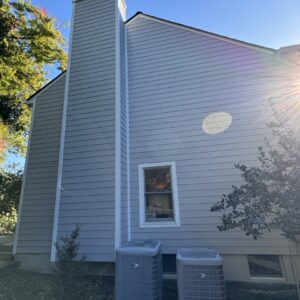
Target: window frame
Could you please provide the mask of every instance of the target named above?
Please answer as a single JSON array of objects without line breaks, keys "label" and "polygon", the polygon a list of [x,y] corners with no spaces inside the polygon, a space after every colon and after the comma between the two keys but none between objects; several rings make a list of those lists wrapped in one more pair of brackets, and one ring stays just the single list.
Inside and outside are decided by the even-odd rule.
[{"label": "window frame", "polygon": [[[163,163],[138,164],[139,188],[139,206],[140,228],[150,228],[171,227],[180,227],[179,203],[178,198],[177,176],[176,171],[176,162],[161,162]],[[145,187],[145,174],[144,170],[148,168],[155,168],[158,167],[170,167],[171,178],[172,198],[174,214],[174,221],[154,221],[150,222],[146,220],[146,210]]]},{"label": "window frame", "polygon": [[[285,273],[284,264],[281,256],[276,254],[248,254],[247,257],[247,262],[249,277],[251,281],[271,281],[269,282],[275,281],[273,282],[281,281],[285,281]],[[278,257],[281,270],[281,276],[264,275],[260,276],[256,276],[250,273],[249,256],[263,256],[265,255],[273,255]]]}]

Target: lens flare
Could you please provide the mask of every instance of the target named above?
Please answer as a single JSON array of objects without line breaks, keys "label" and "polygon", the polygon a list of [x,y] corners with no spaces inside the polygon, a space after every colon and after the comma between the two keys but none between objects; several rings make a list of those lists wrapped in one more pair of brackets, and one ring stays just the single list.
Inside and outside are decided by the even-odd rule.
[{"label": "lens flare", "polygon": [[206,117],[205,118],[202,123],[202,128],[205,133],[212,135],[221,133],[228,129],[232,123],[232,118],[231,114],[224,112],[216,112],[211,114]]}]

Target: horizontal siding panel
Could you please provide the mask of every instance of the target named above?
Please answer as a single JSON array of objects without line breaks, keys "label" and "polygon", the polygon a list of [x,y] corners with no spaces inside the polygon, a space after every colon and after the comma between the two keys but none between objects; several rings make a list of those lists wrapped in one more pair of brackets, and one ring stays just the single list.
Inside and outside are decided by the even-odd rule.
[{"label": "horizontal siding panel", "polygon": [[62,182],[63,186],[67,191],[69,190],[75,191],[79,189],[82,190],[97,189],[101,191],[102,187],[104,189],[110,189],[114,188],[114,181],[108,180],[103,180],[95,178],[93,181],[89,182],[82,182],[82,181],[78,183],[74,182],[70,183],[66,183],[64,179]]},{"label": "horizontal siding panel", "polygon": [[[75,100],[90,95],[96,96],[98,92],[99,99],[101,96],[110,95],[114,95],[114,90],[115,92],[114,86],[111,82],[109,85],[104,84],[103,86],[99,85],[89,86],[85,88],[80,87],[77,85],[76,85],[71,89],[70,90],[69,94],[70,98],[71,96],[75,98]],[[104,86],[106,87],[104,90]]]},{"label": "horizontal siding panel", "polygon": [[74,200],[69,199],[65,201],[63,209],[61,209],[61,211],[65,210],[67,211],[71,210],[75,211],[78,210],[82,210],[83,206],[84,208],[93,209],[100,209],[104,210],[106,209],[111,211],[114,207],[114,203],[109,201],[105,201],[99,202],[97,197],[93,197],[91,200],[92,197],[83,198],[79,197],[81,198]]},{"label": "horizontal siding panel", "polygon": [[70,160],[70,162],[66,165],[64,167],[64,172],[69,173],[69,175],[70,175],[75,172],[79,172],[89,170],[95,170],[104,168],[110,170],[112,170],[112,168],[110,168],[111,164],[111,161],[101,161],[94,162],[91,164],[87,164],[83,165],[78,161]]},{"label": "horizontal siding panel", "polygon": [[17,249],[17,254],[26,253],[30,254],[37,253],[50,254],[51,248],[54,211],[58,165],[59,143],[60,139],[66,75],[63,75],[52,84],[39,95],[37,96],[35,105],[36,105],[33,125],[31,129],[32,133],[29,154],[27,158],[28,162],[23,200]]},{"label": "horizontal siding panel", "polygon": [[98,217],[98,216],[102,218],[103,214],[105,214],[105,217],[109,217],[110,218],[115,216],[110,212],[112,211],[111,207],[105,208],[107,209],[101,208],[102,209],[97,209],[90,207],[87,205],[82,205],[82,209],[78,210],[74,209],[70,210],[64,209],[61,210],[60,213],[61,218],[75,217],[75,218],[79,216],[80,214],[80,217]]},{"label": "horizontal siding panel", "polygon": [[[285,246],[279,247],[272,247],[268,246],[262,247],[246,247],[218,246],[219,247],[215,247],[215,250],[222,255],[249,255],[254,254],[269,255],[267,254],[276,255],[290,255],[289,248]],[[166,246],[162,248],[162,253],[172,253],[176,254],[178,249],[178,247],[177,247]],[[204,243],[200,245],[202,246],[200,247],[206,248],[210,246],[206,243]]]},{"label": "horizontal siding panel", "polygon": [[[68,177],[64,179],[64,184],[73,184],[88,183],[93,182],[95,179],[94,175],[90,176],[79,174],[76,176],[75,177],[73,173],[72,176],[68,176]],[[115,181],[114,180],[114,174],[111,174],[99,179],[99,182],[103,182],[107,183]]]},{"label": "horizontal siding panel", "polygon": [[[111,162],[115,161],[111,159],[111,152],[113,151],[108,151],[108,149],[105,153],[103,150],[102,156],[97,155],[94,151],[92,156],[91,154],[88,158],[87,155],[80,155],[76,157],[74,154],[74,156],[69,154],[67,159],[66,157],[64,160],[66,166],[73,166],[75,170],[76,169],[78,170],[77,166],[80,165],[87,165],[91,166],[95,164],[102,163],[107,165],[107,166],[112,168]],[[82,161],[77,161],[73,158],[80,158],[85,159]],[[106,161],[103,161],[103,159],[106,159]],[[98,170],[99,172],[101,171],[99,170]]]},{"label": "horizontal siding panel", "polygon": [[44,247],[40,246],[38,242],[35,242],[30,245],[32,249],[32,250],[29,251],[28,249],[28,245],[23,247],[24,246],[19,246],[18,249],[18,254],[49,254],[47,249],[49,248],[49,245],[45,245]]},{"label": "horizontal siding panel", "polygon": [[[58,232],[59,237],[69,235],[78,223],[83,230],[80,234],[80,254],[86,255],[89,262],[93,260],[100,261],[113,260],[114,254],[114,193],[115,185],[114,181],[115,149],[115,45],[114,2],[86,0],[76,3],[75,16],[75,25],[73,33],[73,45],[70,72],[70,78],[64,154],[63,161],[62,186]],[[93,228],[96,232],[97,239],[85,234],[88,228]]]},{"label": "horizontal siding panel", "polygon": [[114,233],[114,226],[111,226],[112,224],[112,217],[111,215],[107,216],[100,213],[96,216],[88,216],[90,217],[81,216],[79,211],[78,216],[61,216],[60,219],[60,226],[61,230],[60,231],[60,236],[63,232],[62,228],[64,228],[63,224],[74,224],[72,223],[78,224],[81,226],[85,226],[85,224],[94,224],[94,226],[99,226],[99,231],[105,230],[105,227],[101,225],[106,225],[111,227],[110,231]]},{"label": "horizontal siding panel", "polygon": [[[240,232],[219,232],[217,226],[221,221],[219,213],[211,213],[210,208],[225,193],[231,191],[232,184],[239,184],[241,180],[239,171],[234,168],[234,163],[239,162],[250,165],[257,164],[258,147],[262,145],[265,137],[270,133],[264,124],[272,119],[272,112],[269,106],[269,98],[283,88],[291,70],[277,62],[272,55],[250,49],[155,21],[140,17],[128,24],[128,50],[130,111],[131,203],[132,235],[138,239],[157,239],[162,241],[164,253],[175,253],[179,247],[214,247],[225,253],[233,254],[252,253],[264,253],[269,246],[273,252],[286,253],[288,245],[279,233],[267,234],[263,240],[253,241]],[[173,228],[139,228],[138,172],[138,164],[157,163],[166,161],[176,161],[181,227]],[[216,112],[226,112],[232,116],[232,122],[229,128],[220,134],[210,135],[205,133],[202,128],[202,122],[209,115]],[[219,123],[215,128],[223,125]]]}]

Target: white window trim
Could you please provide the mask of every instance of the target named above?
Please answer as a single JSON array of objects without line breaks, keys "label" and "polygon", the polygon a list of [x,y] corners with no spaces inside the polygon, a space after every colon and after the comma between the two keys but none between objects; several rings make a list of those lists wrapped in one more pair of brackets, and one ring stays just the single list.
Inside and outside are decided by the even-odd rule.
[{"label": "white window trim", "polygon": [[[174,162],[163,162],[161,163],[141,164],[138,166],[139,178],[139,203],[140,225],[141,228],[151,228],[172,227],[177,227],[181,226],[180,223],[179,207],[178,192],[177,182],[176,163]],[[146,209],[145,204],[145,187],[144,180],[145,182],[144,173],[144,168],[163,167],[167,167],[171,167],[171,174],[172,184],[171,182],[172,190],[172,195],[174,214],[174,221],[167,221],[147,222],[145,218],[145,213]]]},{"label": "white window trim", "polygon": [[[277,256],[279,257],[279,261],[281,268],[282,276],[278,277],[274,276],[254,276],[250,274],[250,270],[248,256],[247,254],[247,262],[248,268],[249,280],[255,282],[285,282],[286,280],[286,274],[283,261],[282,258],[282,256],[278,255]],[[257,255],[261,255],[259,254],[254,254]]]}]

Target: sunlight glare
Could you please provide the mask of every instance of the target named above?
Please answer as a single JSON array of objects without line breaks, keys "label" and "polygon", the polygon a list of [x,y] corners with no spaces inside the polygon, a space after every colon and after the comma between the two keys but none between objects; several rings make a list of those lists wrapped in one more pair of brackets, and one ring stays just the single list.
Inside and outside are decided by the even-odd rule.
[{"label": "sunlight glare", "polygon": [[211,114],[206,117],[205,118],[202,123],[202,128],[204,132],[211,135],[218,134],[223,132],[230,127],[230,126],[232,122],[232,118],[231,114],[224,112],[216,112]]}]

